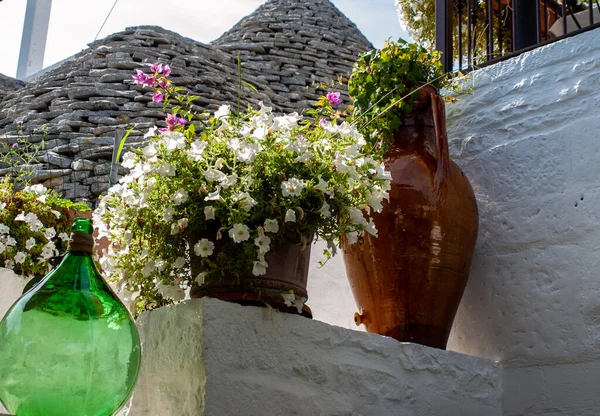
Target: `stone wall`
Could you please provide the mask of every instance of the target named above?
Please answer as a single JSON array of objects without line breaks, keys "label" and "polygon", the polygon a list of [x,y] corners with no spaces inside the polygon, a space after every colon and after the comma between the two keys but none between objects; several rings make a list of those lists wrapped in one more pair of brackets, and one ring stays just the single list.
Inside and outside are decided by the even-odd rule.
[{"label": "stone wall", "polygon": [[452,154],[472,182],[480,208],[480,231],[469,282],[456,319],[449,346],[456,351],[502,361],[505,366],[505,387],[504,412],[505,416],[530,415],[600,415],[600,397],[596,389],[600,365],[600,209],[600,84],[597,77],[600,72],[600,30],[596,29],[532,51],[473,73],[474,94],[460,97],[456,105],[448,105],[448,123]]},{"label": "stone wall", "polygon": [[[137,128],[128,139],[128,146],[138,146],[145,131],[154,125],[163,126],[165,114],[162,103],[151,102],[152,90],[133,84],[132,76],[135,70],[158,60],[172,65],[172,82],[198,97],[193,103],[197,110],[214,110],[225,103],[237,106],[238,88],[238,52],[241,57],[243,79],[257,88],[257,93],[244,85],[242,96],[242,108],[262,101],[278,112],[302,112],[326,91],[320,85],[329,84],[327,88],[342,89],[344,99],[348,102],[347,92],[335,82],[338,78],[346,79],[354,62],[360,53],[373,47],[356,27],[328,0],[270,0],[212,44],[203,44],[158,27],[131,28],[91,44],[89,48],[23,87],[0,98],[0,137],[10,145],[17,140],[17,121],[23,121],[25,131],[31,142],[38,143],[45,138],[45,149],[36,156],[39,163],[29,167],[36,171],[38,181],[74,199],[88,198],[92,201],[108,189],[108,173],[116,131],[133,124]],[[0,176],[6,166],[0,163]]]}]

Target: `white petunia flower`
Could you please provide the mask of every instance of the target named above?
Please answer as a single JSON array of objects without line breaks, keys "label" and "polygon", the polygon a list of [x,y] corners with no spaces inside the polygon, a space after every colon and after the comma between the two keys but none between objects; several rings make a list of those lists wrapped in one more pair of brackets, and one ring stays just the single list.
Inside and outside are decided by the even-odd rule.
[{"label": "white petunia flower", "polygon": [[148,130],[148,131],[144,136],[145,139],[151,138],[157,134],[156,132],[158,129],[157,127],[153,127]]},{"label": "white petunia flower", "polygon": [[4,243],[0,242],[0,254],[4,253],[4,252],[6,249],[6,247]]},{"label": "white petunia flower", "polygon": [[299,156],[294,159],[294,163],[306,163],[311,158],[312,154],[312,152],[310,151],[306,151],[306,152]]},{"label": "white petunia flower", "polygon": [[250,196],[248,192],[238,192],[232,195],[232,197],[233,201],[238,202],[241,208],[248,212],[256,205],[256,200],[255,200]]},{"label": "white petunia flower", "polygon": [[167,264],[166,263],[163,259],[159,257],[160,258],[155,259],[154,264],[155,262],[155,268],[160,272],[162,272],[165,268]]},{"label": "white petunia flower", "polygon": [[0,224],[0,234],[8,234],[10,232],[10,228],[6,225],[4,224]]},{"label": "white petunia flower", "polygon": [[226,161],[222,158],[218,158],[215,162],[214,164],[217,169],[222,169],[223,166],[225,162]]},{"label": "white petunia flower", "polygon": [[220,182],[224,180],[227,178],[226,174],[216,169],[210,168],[206,170],[205,170],[203,174],[207,181],[216,181]]},{"label": "white petunia flower", "polygon": [[270,249],[270,244],[271,240],[268,236],[264,235],[258,237],[254,240],[254,244],[257,246],[260,253],[267,253]]},{"label": "white petunia flower", "polygon": [[225,119],[225,120],[229,118],[230,108],[230,106],[226,105],[221,105],[218,110],[214,113],[214,118],[218,120],[221,119]]},{"label": "white petunia flower", "polygon": [[180,269],[184,267],[186,262],[185,258],[183,257],[178,257],[175,261],[172,266],[175,269]]},{"label": "white petunia flower", "polygon": [[221,181],[220,182],[221,186],[226,189],[236,184],[238,179],[238,178],[237,174],[233,173],[234,174],[229,175],[224,179]]},{"label": "white petunia flower", "polygon": [[49,240],[55,237],[56,236],[56,232],[54,228],[52,227],[48,228],[47,228],[45,232],[45,237]]},{"label": "white petunia flower", "polygon": [[25,247],[28,251],[32,249],[35,246],[36,242],[35,238],[34,237],[30,237],[26,242]]},{"label": "white petunia flower", "polygon": [[56,218],[59,219],[60,219],[61,215],[62,215],[59,211],[53,210],[51,210],[52,214],[55,215]]},{"label": "white petunia flower", "polygon": [[141,272],[144,277],[147,277],[154,272],[155,268],[155,262],[153,261],[149,261],[144,264],[144,266]]},{"label": "white petunia flower", "polygon": [[222,200],[222,197],[220,195],[221,186],[217,186],[217,188],[214,192],[210,192],[204,200],[206,201],[221,200]]},{"label": "white petunia flower", "polygon": [[184,133],[179,132],[171,131],[167,131],[162,134],[163,140],[168,151],[172,151],[178,149],[182,149],[186,146]]},{"label": "white petunia flower", "polygon": [[324,202],[323,205],[320,210],[321,215],[325,218],[329,218],[331,217],[330,206],[328,203]]},{"label": "white petunia flower", "polygon": [[176,175],[176,171],[175,167],[170,164],[166,162],[164,162],[158,167],[157,172],[163,177],[171,177]]},{"label": "white petunia flower", "polygon": [[378,236],[378,231],[372,219],[371,219],[365,228],[365,231],[372,235],[376,237]]},{"label": "white petunia flower", "polygon": [[227,143],[227,147],[234,151],[235,152],[239,150],[242,146],[242,142],[237,138],[233,138]]},{"label": "white petunia flower", "polygon": [[353,231],[351,232],[345,234],[345,235],[349,244],[353,244],[357,242],[358,240],[358,233],[357,231]]},{"label": "white petunia flower", "polygon": [[264,231],[267,232],[273,233],[277,233],[279,229],[278,222],[276,219],[266,219],[264,225]]},{"label": "white petunia flower", "polygon": [[123,160],[121,164],[124,167],[128,169],[132,169],[136,164],[136,157],[135,153],[132,152],[128,152],[123,155]]},{"label": "white petunia flower", "polygon": [[319,184],[315,185],[315,189],[316,189],[331,196],[331,191],[328,187],[328,182],[324,181],[321,176],[322,175],[317,175],[318,183]]},{"label": "white petunia flower", "polygon": [[38,195],[43,195],[47,192],[47,188],[44,185],[40,184],[35,184],[37,185],[32,185],[25,188],[24,190],[26,191],[30,191]]},{"label": "white petunia flower", "polygon": [[174,223],[171,226],[171,235],[175,235],[182,232],[188,225],[188,220],[187,218],[183,218]]},{"label": "white petunia flower", "polygon": [[294,113],[287,115],[275,117],[273,121],[273,131],[286,130],[290,130],[296,127],[298,122],[302,120],[302,116],[295,112]]},{"label": "white petunia flower", "polygon": [[163,220],[169,222],[171,221],[174,213],[174,208],[170,206],[168,207],[167,207],[163,213]]},{"label": "white petunia flower", "polygon": [[4,267],[8,269],[14,269],[15,265],[14,266],[14,261],[10,259],[7,259],[4,264]]},{"label": "white petunia flower", "polygon": [[23,264],[27,257],[27,254],[23,252],[19,251],[14,257],[14,262],[17,264]]},{"label": "white petunia flower", "polygon": [[10,247],[14,247],[17,243],[17,241],[12,237],[8,236],[4,242],[5,245]]},{"label": "white petunia flower", "polygon": [[255,261],[254,263],[252,272],[254,276],[258,276],[265,275],[267,270],[268,264],[264,261]]},{"label": "white petunia flower", "polygon": [[4,210],[5,209],[7,204],[3,202],[0,202],[0,210]]},{"label": "white petunia flower", "polygon": [[289,148],[295,152],[299,154],[302,154],[308,151],[310,146],[310,142],[305,138],[301,135],[299,138],[294,141],[290,143]]},{"label": "white petunia flower", "polygon": [[206,257],[207,257],[213,254],[215,246],[213,242],[205,238],[204,238],[197,242],[194,246],[194,251],[197,256]]},{"label": "white petunia flower", "polygon": [[236,156],[238,160],[244,163],[249,164],[254,162],[256,158],[258,153],[262,150],[262,146],[256,142],[252,144],[246,144],[236,152]]},{"label": "white petunia flower", "polygon": [[204,209],[205,220],[214,220],[215,218],[215,210],[214,206],[206,206]]},{"label": "white petunia flower", "polygon": [[362,211],[354,207],[348,207],[348,212],[350,217],[350,221],[355,224],[364,226],[365,227],[367,226],[367,222],[363,215]]},{"label": "white petunia flower", "polygon": [[263,140],[266,136],[268,132],[268,129],[264,127],[257,127],[251,136],[254,139],[259,141]]},{"label": "white petunia flower", "polygon": [[49,247],[43,247],[41,252],[40,255],[42,261],[45,261],[52,257],[54,255],[54,251]]},{"label": "white petunia flower", "polygon": [[283,222],[296,222],[296,215],[294,210],[290,209],[288,209],[285,215],[285,221]]},{"label": "white petunia flower", "polygon": [[25,212],[21,212],[15,217],[15,221],[20,221],[29,222],[29,213],[27,216],[23,213]]},{"label": "white petunia flower", "polygon": [[292,303],[294,307],[296,307],[299,314],[302,312],[302,309],[304,305],[307,300],[307,298],[303,297],[297,297]]},{"label": "white petunia flower", "polygon": [[58,235],[58,238],[62,240],[63,241],[68,241],[70,238],[70,236],[66,233],[63,232]]},{"label": "white petunia flower", "polygon": [[300,196],[301,193],[304,187],[304,183],[300,180],[294,177],[286,181],[283,181],[281,184],[282,193],[284,197],[293,196]]},{"label": "white petunia flower", "polygon": [[156,285],[156,288],[163,297],[167,299],[171,299],[177,302],[183,300],[185,297],[185,291],[181,287],[172,285],[167,285],[160,283]]},{"label": "white petunia flower", "polygon": [[156,155],[158,152],[154,143],[150,143],[149,145],[145,146],[142,150],[143,153],[146,158],[150,158]]},{"label": "white petunia flower", "polygon": [[296,296],[292,293],[281,293],[281,295],[283,299],[286,306],[291,307],[293,302],[295,301]]},{"label": "white petunia flower", "polygon": [[202,160],[202,155],[207,146],[207,144],[205,141],[197,140],[193,142],[192,141],[191,148],[187,151],[187,155],[194,161],[197,161]]},{"label": "white petunia flower", "polygon": [[201,285],[205,283],[206,274],[205,272],[201,272],[196,276],[195,280],[196,284]]},{"label": "white petunia flower", "polygon": [[239,224],[234,224],[234,226],[228,231],[230,238],[231,238],[237,243],[245,241],[249,239],[249,229],[247,225],[237,223]]},{"label": "white petunia flower", "polygon": [[173,197],[173,202],[176,206],[180,205],[184,203],[188,200],[189,196],[188,192],[181,188],[177,191]]}]

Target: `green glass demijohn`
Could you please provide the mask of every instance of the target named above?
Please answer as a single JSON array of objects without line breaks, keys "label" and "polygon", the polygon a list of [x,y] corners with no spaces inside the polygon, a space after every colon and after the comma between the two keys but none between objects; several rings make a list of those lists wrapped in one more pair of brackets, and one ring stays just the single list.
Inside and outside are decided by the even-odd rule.
[{"label": "green glass demijohn", "polygon": [[133,391],[138,377],[141,354],[139,338],[134,322],[126,308],[103,280],[92,259],[93,241],[91,220],[77,217],[74,222],[68,251],[61,263],[15,303],[0,323],[0,400],[7,410],[17,416],[110,416],[123,406]]}]

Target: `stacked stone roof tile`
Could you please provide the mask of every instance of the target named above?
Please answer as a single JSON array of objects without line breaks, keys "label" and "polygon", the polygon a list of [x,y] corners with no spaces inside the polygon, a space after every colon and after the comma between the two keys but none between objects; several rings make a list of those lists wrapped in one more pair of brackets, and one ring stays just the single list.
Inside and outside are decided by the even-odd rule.
[{"label": "stacked stone roof tile", "polygon": [[8,94],[25,86],[25,83],[21,81],[8,77],[0,73],[0,103],[4,96]]},{"label": "stacked stone roof tile", "polygon": [[[135,69],[157,61],[171,64],[173,82],[199,97],[193,102],[197,109],[213,110],[223,103],[236,104],[238,93],[238,53],[241,57],[243,79],[256,87],[257,91],[244,86],[242,106],[264,102],[279,112],[301,111],[312,104],[323,92],[318,85],[335,82],[339,77],[346,79],[357,56],[373,47],[354,25],[327,0],[269,0],[211,44],[203,44],[161,28],[147,26],[131,28],[90,44],[88,48],[25,86],[19,81],[0,77],[0,134],[9,145],[17,140],[17,120],[23,121],[29,140],[35,143],[45,139],[45,149],[38,154],[35,167],[37,180],[61,192],[71,199],[94,199],[108,189],[108,174],[116,130],[133,123],[141,131],[134,131],[127,146],[137,146],[142,140],[143,131],[154,125],[164,125],[164,111],[161,103],[151,102],[152,90],[134,84],[132,77]],[[7,165],[0,165],[0,174],[5,173]]]}]

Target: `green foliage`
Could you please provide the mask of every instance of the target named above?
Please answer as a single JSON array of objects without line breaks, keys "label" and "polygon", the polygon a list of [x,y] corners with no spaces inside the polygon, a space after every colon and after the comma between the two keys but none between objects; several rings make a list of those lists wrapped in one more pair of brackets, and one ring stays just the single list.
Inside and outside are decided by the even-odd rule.
[{"label": "green foliage", "polygon": [[0,267],[12,268],[17,274],[30,277],[44,275],[49,271],[52,257],[62,254],[66,249],[69,236],[72,217],[78,211],[89,211],[89,207],[83,202],[75,203],[62,197],[56,192],[46,188],[40,184],[32,185],[31,180],[35,177],[33,165],[38,163],[37,154],[44,149],[44,140],[39,144],[32,144],[24,134],[22,123],[18,122],[19,136],[14,144],[2,143],[3,151],[2,161],[9,165],[9,173],[0,180]]},{"label": "green foliage", "polygon": [[425,48],[413,43],[408,43],[400,39],[396,42],[389,40],[383,48],[371,51],[361,55],[355,64],[348,85],[349,94],[354,100],[353,120],[376,151],[385,148],[386,141],[390,139],[393,132],[399,128],[404,117],[412,111],[412,99],[418,95],[419,88],[426,84],[431,85],[437,90],[450,85],[449,77],[443,73],[439,52],[428,52]]}]

